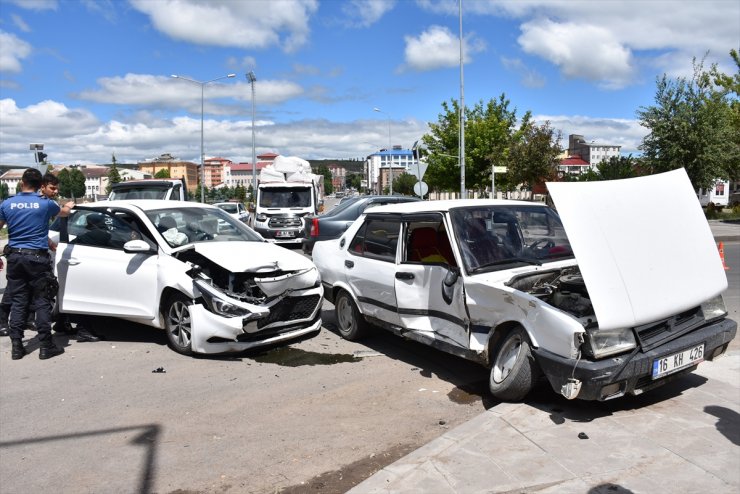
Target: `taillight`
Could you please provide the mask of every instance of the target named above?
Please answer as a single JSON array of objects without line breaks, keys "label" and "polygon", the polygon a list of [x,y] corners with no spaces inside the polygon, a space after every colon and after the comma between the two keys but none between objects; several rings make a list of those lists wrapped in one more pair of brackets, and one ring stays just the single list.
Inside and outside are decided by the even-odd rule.
[{"label": "taillight", "polygon": [[314,237],[318,237],[319,235],[319,225],[318,218],[313,218],[312,220],[310,232],[310,236]]}]

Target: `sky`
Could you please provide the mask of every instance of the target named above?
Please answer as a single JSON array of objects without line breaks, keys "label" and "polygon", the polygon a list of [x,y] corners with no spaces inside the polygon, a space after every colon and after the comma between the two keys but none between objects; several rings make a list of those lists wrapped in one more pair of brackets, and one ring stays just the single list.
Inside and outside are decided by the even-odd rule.
[{"label": "sky", "polygon": [[[467,107],[505,95],[520,118],[528,110],[539,124],[547,121],[563,135],[562,147],[567,147],[568,134],[582,134],[587,141],[621,146],[622,155],[639,155],[639,144],[648,131],[639,124],[637,110],[654,104],[658,77],[692,77],[692,59],[703,60],[706,68],[715,63],[726,73],[735,73],[729,50],[740,48],[740,0],[532,0],[508,1],[462,0],[462,16],[455,0],[0,0],[0,166],[26,167],[35,162],[28,144],[41,142],[51,164],[88,164],[140,162],[167,153],[183,160],[200,163],[202,110],[204,155],[251,163],[253,108],[256,155],[269,152],[308,159],[361,159],[391,144],[409,148],[440,118],[443,103],[462,99]],[[246,73],[255,73],[254,98]],[[460,21],[462,17],[463,62],[461,71]]]}]

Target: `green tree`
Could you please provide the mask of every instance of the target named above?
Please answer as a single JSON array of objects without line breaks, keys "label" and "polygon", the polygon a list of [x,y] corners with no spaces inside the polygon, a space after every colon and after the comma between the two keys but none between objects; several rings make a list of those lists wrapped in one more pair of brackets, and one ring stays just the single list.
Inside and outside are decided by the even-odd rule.
[{"label": "green tree", "polygon": [[72,190],[70,174],[69,170],[67,168],[63,168],[58,174],[57,177],[59,180],[59,193],[61,197],[68,198],[72,198]]},{"label": "green tree", "polygon": [[81,198],[85,196],[86,188],[85,182],[86,178],[82,171],[78,168],[74,167],[70,174],[70,179],[71,197],[77,198]]},{"label": "green tree", "polygon": [[328,195],[333,193],[333,189],[332,176],[331,172],[325,164],[322,164],[317,166],[312,169],[313,173],[324,176],[323,182],[324,186],[324,194]]},{"label": "green tree", "polygon": [[108,181],[108,185],[106,186],[105,193],[110,195],[111,189],[113,184],[120,183],[121,181],[121,177],[119,172],[117,168],[117,163],[114,153],[112,156],[112,163],[107,175]]},{"label": "green tree", "polygon": [[[645,163],[652,174],[684,167],[695,188],[710,188],[718,178],[729,178],[732,171],[736,173],[738,165],[737,133],[733,126],[728,90],[718,90],[714,83],[717,79],[704,70],[703,63],[693,60],[694,69],[692,78],[669,79],[665,74],[658,80],[654,106],[642,107],[637,113],[642,125],[650,131],[638,149],[643,150]],[[716,65],[711,68],[716,72]]]},{"label": "green tree", "polygon": [[612,157],[607,160],[603,160],[594,168],[590,168],[584,173],[576,178],[579,181],[594,181],[622,179],[635,177],[640,175],[641,171],[637,165],[637,161],[630,155],[626,157],[622,156]]},{"label": "green tree", "polygon": [[154,176],[154,178],[159,179],[171,178],[169,169],[165,168],[162,168],[156,172]]},{"label": "green tree", "polygon": [[8,198],[9,196],[9,189],[7,183],[0,183],[0,200],[4,200]]},{"label": "green tree", "polygon": [[711,67],[710,73],[717,92],[729,101],[725,117],[728,121],[723,141],[727,147],[722,151],[727,158],[725,162],[725,174],[732,181],[740,181],[740,56],[737,50],[731,49],[730,55],[737,69],[733,75],[728,75],[720,72],[716,64]]},{"label": "green tree", "polygon": [[235,188],[234,193],[235,198],[240,202],[244,203],[246,200],[247,196],[245,188],[241,185],[237,185]]},{"label": "green tree", "polygon": [[530,191],[538,182],[554,179],[557,175],[557,169],[559,161],[558,156],[562,151],[559,145],[561,134],[550,126],[549,122],[538,125],[528,120],[522,123],[522,127],[512,142],[508,155],[508,166],[507,177],[510,186],[521,184],[526,184]]},{"label": "green tree", "polygon": [[349,174],[346,178],[346,188],[353,188],[359,191],[362,185],[363,175],[361,174]]},{"label": "green tree", "polygon": [[400,194],[410,196],[414,195],[414,187],[418,180],[414,175],[407,173],[403,173],[395,178],[393,182],[393,188],[394,194]]}]

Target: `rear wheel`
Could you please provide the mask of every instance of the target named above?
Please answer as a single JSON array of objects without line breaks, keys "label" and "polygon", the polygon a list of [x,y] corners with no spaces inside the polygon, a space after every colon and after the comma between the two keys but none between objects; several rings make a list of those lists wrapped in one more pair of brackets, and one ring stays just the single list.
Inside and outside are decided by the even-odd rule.
[{"label": "rear wheel", "polygon": [[192,355],[192,334],[191,317],[189,309],[192,302],[189,298],[179,292],[170,296],[166,304],[164,313],[165,319],[165,329],[170,347],[177,352],[184,355]]},{"label": "rear wheel", "polygon": [[528,337],[526,331],[520,326],[510,331],[497,345],[489,377],[489,389],[495,398],[505,401],[518,401],[524,398],[532,389],[536,383],[539,372],[537,365],[532,356]]},{"label": "rear wheel", "polygon": [[367,334],[369,326],[367,322],[359,311],[354,301],[348,292],[342,290],[337,295],[335,301],[335,313],[338,330],[341,336],[350,341],[355,341],[361,338]]}]

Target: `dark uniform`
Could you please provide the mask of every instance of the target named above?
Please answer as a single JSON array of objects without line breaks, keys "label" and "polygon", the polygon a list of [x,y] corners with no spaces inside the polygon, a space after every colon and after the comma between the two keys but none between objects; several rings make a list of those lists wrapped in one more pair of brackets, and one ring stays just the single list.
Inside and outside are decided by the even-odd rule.
[{"label": "dark uniform", "polygon": [[19,359],[26,353],[21,344],[29,307],[35,313],[40,349],[39,358],[46,359],[64,351],[54,346],[51,334],[51,317],[54,297],[57,290],[57,284],[51,268],[48,247],[48,235],[50,219],[58,214],[61,208],[56,202],[39,196],[37,192],[21,192],[0,204],[0,221],[8,226],[9,240],[7,252],[7,289],[11,295],[11,304],[9,335],[13,343],[12,359]]}]

